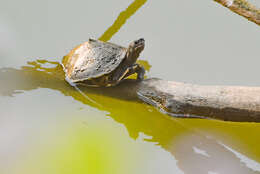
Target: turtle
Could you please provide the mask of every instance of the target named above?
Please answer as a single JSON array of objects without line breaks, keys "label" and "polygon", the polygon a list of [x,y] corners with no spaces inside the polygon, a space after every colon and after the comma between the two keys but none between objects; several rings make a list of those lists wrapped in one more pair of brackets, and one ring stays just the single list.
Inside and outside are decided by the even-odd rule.
[{"label": "turtle", "polygon": [[63,57],[62,64],[66,79],[69,83],[78,84],[87,86],[100,87],[107,87],[114,86],[118,84],[126,78],[132,74],[137,73],[137,80],[144,80],[145,69],[141,65],[136,63],[137,59],[144,48],[145,44],[145,40],[142,38],[134,41],[129,44],[128,48],[114,44],[114,43],[99,41],[101,40],[90,39],[87,41],[71,50],[67,55]]}]

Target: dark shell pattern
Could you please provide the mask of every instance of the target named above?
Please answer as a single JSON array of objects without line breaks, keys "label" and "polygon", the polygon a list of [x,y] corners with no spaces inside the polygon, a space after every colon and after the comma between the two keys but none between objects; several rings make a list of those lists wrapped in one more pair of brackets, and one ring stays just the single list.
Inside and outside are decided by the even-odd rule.
[{"label": "dark shell pattern", "polygon": [[[70,66],[64,65],[67,78],[72,82],[77,82],[86,80],[103,76],[103,75],[108,74],[115,70],[126,56],[127,49],[118,45],[112,43],[106,42],[90,39],[89,41],[84,43],[75,49],[70,58],[70,61],[66,63],[71,65]],[[66,69],[71,68],[73,69]]]}]

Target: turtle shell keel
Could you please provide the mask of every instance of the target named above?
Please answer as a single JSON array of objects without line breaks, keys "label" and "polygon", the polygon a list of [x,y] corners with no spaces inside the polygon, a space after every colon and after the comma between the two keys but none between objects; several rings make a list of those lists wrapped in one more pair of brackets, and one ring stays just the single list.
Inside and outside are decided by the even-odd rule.
[{"label": "turtle shell keel", "polygon": [[122,80],[128,76],[134,73],[138,73],[138,79],[143,79],[144,72],[144,68],[136,63],[137,58],[144,48],[144,39],[140,39],[135,41],[130,44],[128,48],[123,47],[112,43],[99,41],[93,39],[89,39],[89,41],[82,44],[70,51],[70,53],[63,58],[62,63],[66,78],[69,83],[74,83],[81,84],[89,86],[113,86],[117,84]]},{"label": "turtle shell keel", "polygon": [[107,42],[97,41],[98,40],[89,39],[89,41],[82,44],[75,48],[66,56],[64,58],[62,63],[66,74],[66,78],[72,82],[78,82],[94,78],[97,78],[109,73],[116,69],[126,56],[127,49],[123,47]]}]

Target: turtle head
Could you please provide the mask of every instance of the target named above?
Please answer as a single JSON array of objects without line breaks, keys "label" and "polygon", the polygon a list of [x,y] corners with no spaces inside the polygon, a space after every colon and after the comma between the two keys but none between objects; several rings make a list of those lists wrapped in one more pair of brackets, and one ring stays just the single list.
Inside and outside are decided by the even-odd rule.
[{"label": "turtle head", "polygon": [[140,54],[143,50],[145,45],[145,40],[142,38],[139,39],[134,41],[130,43],[130,44],[127,51],[127,58],[130,62],[135,63]]}]

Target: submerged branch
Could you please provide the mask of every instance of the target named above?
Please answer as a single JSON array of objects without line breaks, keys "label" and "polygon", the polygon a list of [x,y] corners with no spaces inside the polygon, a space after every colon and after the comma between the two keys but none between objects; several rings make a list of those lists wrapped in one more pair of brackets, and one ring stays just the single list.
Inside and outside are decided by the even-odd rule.
[{"label": "submerged branch", "polygon": [[260,25],[260,9],[254,6],[245,0],[213,0],[215,1],[230,9],[232,11],[240,15],[257,24]]}]

